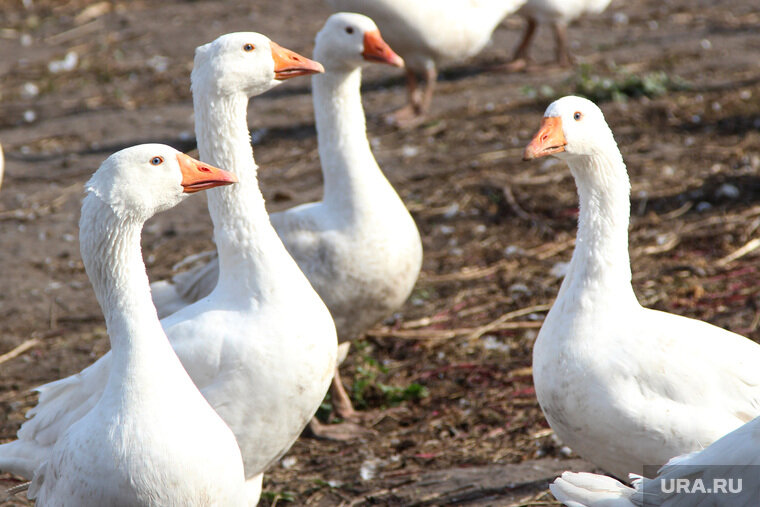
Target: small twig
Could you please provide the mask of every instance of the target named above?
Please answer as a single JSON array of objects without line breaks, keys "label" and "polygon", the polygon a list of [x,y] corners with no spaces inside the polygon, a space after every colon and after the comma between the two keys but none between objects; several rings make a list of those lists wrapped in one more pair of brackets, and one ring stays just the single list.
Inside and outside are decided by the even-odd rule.
[{"label": "small twig", "polygon": [[[367,333],[368,336],[381,338],[386,337],[414,340],[442,340],[451,339],[460,336],[470,335],[478,332],[481,328],[456,328],[452,329],[438,329],[400,330],[386,329],[374,330]],[[543,323],[539,321],[519,321],[515,322],[505,322],[490,328],[489,331],[495,331],[519,329],[531,329],[540,328]]]},{"label": "small twig", "polygon": [[413,340],[442,340],[454,338],[460,334],[457,329],[432,330],[433,329],[411,330],[399,330],[387,329],[370,330],[366,335],[379,338],[390,337]]},{"label": "small twig", "polygon": [[550,428],[546,428],[537,431],[529,435],[529,438],[533,439],[537,439],[547,437],[553,434],[553,430]]},{"label": "small twig", "polygon": [[676,209],[658,216],[662,220],[673,220],[680,217],[689,211],[693,206],[693,201],[688,201],[680,207]]},{"label": "small twig", "polygon": [[515,504],[510,505],[510,507],[521,507],[544,506],[557,506],[561,505],[561,503],[550,498],[548,490],[544,490],[534,495],[529,496],[521,499]]},{"label": "small twig", "polygon": [[37,338],[32,338],[25,341],[10,351],[4,354],[0,355],[0,364],[12,359],[22,354],[29,349],[39,344],[40,340]]},{"label": "small twig", "polygon": [[760,247],[760,238],[754,238],[741,247],[730,254],[716,261],[716,266],[723,267],[732,262],[750,253]]},{"label": "small twig", "polygon": [[31,483],[31,481],[28,481],[13,487],[9,488],[5,491],[8,496],[13,496],[17,494],[28,490]]},{"label": "small twig", "polygon": [[514,265],[514,261],[502,260],[490,266],[484,267],[466,267],[459,271],[454,273],[450,273],[439,275],[423,275],[420,280],[428,283],[438,283],[454,281],[463,281],[483,278],[497,272],[501,269]]},{"label": "small twig", "polygon": [[524,220],[530,221],[534,221],[535,217],[527,212],[520,206],[515,197],[509,185],[504,185],[502,188],[502,192],[504,196],[507,203],[516,215],[520,218]]},{"label": "small twig", "polygon": [[32,206],[24,208],[17,208],[0,212],[0,221],[9,220],[23,221],[30,220],[34,220],[43,216],[49,215],[56,211],[65,201],[73,190],[77,191],[81,190],[81,184],[77,183],[69,186],[60,191],[60,195],[48,203],[37,208]]},{"label": "small twig", "polygon": [[477,154],[476,158],[483,161],[493,161],[505,159],[518,153],[515,149],[511,150],[498,150]]},{"label": "small twig", "polygon": [[680,239],[677,234],[668,234],[667,240],[661,244],[652,245],[641,248],[641,253],[649,255],[664,253],[669,251],[676,247],[679,243]]},{"label": "small twig", "polygon": [[[468,336],[467,340],[475,340],[487,333],[499,329],[504,329],[503,324],[514,318],[537,312],[546,311],[551,308],[551,304],[542,304],[524,308],[511,312],[507,313],[487,324],[477,328]],[[539,325],[534,327],[540,327],[542,322],[533,321]]]},{"label": "small twig", "polygon": [[536,186],[554,183],[558,183],[565,179],[573,177],[569,171],[561,171],[559,172],[554,172],[543,175],[536,175],[529,177],[523,177],[519,176],[512,179],[512,183],[524,186]]},{"label": "small twig", "polygon": [[59,45],[72,39],[95,32],[101,29],[103,25],[102,20],[96,19],[87,23],[53,35],[45,39],[45,42],[52,45]]},{"label": "small twig", "polygon": [[546,260],[562,252],[567,249],[575,246],[576,239],[573,236],[573,238],[563,241],[552,243],[542,245],[527,252],[530,256],[531,254],[540,260]]}]

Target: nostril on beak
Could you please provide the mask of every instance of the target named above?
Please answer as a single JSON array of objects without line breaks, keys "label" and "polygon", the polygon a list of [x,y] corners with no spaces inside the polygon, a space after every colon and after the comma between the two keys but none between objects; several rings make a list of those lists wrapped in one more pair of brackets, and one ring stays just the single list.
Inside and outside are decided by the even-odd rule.
[{"label": "nostril on beak", "polygon": [[204,172],[210,172],[212,171],[208,168],[204,166],[199,166],[199,171]]}]

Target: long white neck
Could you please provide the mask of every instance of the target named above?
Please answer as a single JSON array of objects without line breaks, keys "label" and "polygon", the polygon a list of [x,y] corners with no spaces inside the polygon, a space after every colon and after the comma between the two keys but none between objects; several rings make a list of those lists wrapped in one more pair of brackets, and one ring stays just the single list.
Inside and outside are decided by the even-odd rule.
[{"label": "long white neck", "polygon": [[567,290],[598,290],[602,293],[618,294],[635,298],[631,284],[631,272],[628,248],[628,228],[630,212],[630,185],[625,165],[618,149],[614,147],[593,156],[573,157],[568,162],[578,189],[580,212],[576,243],[568,273],[562,285],[561,292]]},{"label": "long white neck", "polygon": [[324,203],[331,208],[355,215],[360,214],[374,201],[395,193],[380,169],[372,153],[366,133],[365,117],[360,94],[361,68],[345,71],[328,69],[325,74],[319,74],[312,77],[312,88],[319,153],[324,180]]},{"label": "long white neck", "polygon": [[201,159],[235,174],[240,182],[234,185],[212,189],[207,192],[210,215],[214,226],[214,237],[219,254],[220,274],[218,287],[229,294],[259,300],[277,283],[276,275],[281,266],[277,260],[288,254],[271,225],[257,179],[257,166],[254,160],[247,123],[248,97],[241,93],[224,95],[198,86],[194,83],[193,93],[195,114],[196,135]]},{"label": "long white neck", "polygon": [[152,303],[149,282],[142,257],[140,239],[144,220],[129,216],[118,216],[113,209],[93,193],[89,193],[84,200],[80,225],[80,247],[84,265],[104,315],[113,355],[113,363],[105,393],[136,397],[140,393],[156,391],[151,385],[156,381],[157,372],[162,376],[174,362],[179,369],[179,363],[160,324],[155,308]]}]

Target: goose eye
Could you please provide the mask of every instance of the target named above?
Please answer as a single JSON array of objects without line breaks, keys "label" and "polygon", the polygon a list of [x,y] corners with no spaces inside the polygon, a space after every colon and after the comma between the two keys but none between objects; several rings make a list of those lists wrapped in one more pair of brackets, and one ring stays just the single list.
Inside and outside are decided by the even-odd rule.
[{"label": "goose eye", "polygon": [[151,164],[155,166],[157,166],[163,163],[164,162],[164,158],[160,156],[154,156],[150,161]]},{"label": "goose eye", "polygon": [[253,51],[254,50],[254,46],[252,44],[248,43],[243,46],[244,51],[249,52]]},{"label": "goose eye", "polygon": [[581,112],[575,112],[573,116],[574,120],[579,121],[582,117],[583,116]]},{"label": "goose eye", "polygon": [[346,33],[351,34],[353,34],[354,30],[353,27],[349,26],[345,28]]}]

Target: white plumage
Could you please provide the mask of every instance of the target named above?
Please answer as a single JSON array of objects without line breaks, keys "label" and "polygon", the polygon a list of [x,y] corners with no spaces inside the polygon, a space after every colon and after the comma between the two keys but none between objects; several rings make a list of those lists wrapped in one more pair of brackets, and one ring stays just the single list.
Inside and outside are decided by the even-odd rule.
[{"label": "white plumage", "polygon": [[523,38],[516,51],[512,62],[505,67],[511,70],[521,70],[526,66],[529,59],[528,52],[532,39],[539,24],[551,24],[554,31],[556,43],[556,62],[561,65],[570,65],[572,57],[569,51],[567,41],[567,26],[570,22],[583,15],[600,13],[606,9],[611,0],[528,0],[519,8],[518,13],[526,18],[528,23]]},{"label": "white plumage", "polygon": [[[366,134],[365,119],[360,97],[361,69],[368,61],[378,61],[379,55],[364,56],[371,47],[385,49],[387,63],[395,62],[393,53],[379,42],[365,43],[365,37],[378,31],[376,25],[367,17],[357,14],[340,13],[331,16],[317,36],[314,57],[324,64],[326,72],[313,76],[312,83],[320,159],[324,178],[324,196],[322,201],[302,205],[270,216],[273,225],[286,247],[330,310],[341,342],[349,341],[400,307],[411,293],[421,268],[422,247],[418,230],[406,207],[382,172],[374,158]],[[214,257],[208,264],[176,276],[172,282],[173,297],[155,297],[160,314],[165,314],[206,295],[215,286],[218,275],[218,262]],[[348,417],[352,407],[337,378],[333,392],[342,408],[348,404],[341,417]]]},{"label": "white plumage", "polygon": [[[429,107],[437,75],[437,68],[443,61],[459,61],[472,57],[481,51],[490,40],[493,31],[506,16],[519,8],[526,0],[327,0],[333,10],[363,13],[373,19],[392,48],[404,58],[407,68],[407,82],[409,89],[409,105],[395,114],[400,123],[407,123],[425,114]],[[417,75],[423,76],[426,85],[420,94],[417,89]]]},{"label": "white plumage", "polygon": [[88,183],[80,223],[80,241],[84,264],[104,313],[113,351],[110,357],[113,368],[103,377],[102,396],[86,414],[61,432],[46,450],[34,472],[28,495],[40,506],[74,505],[79,506],[129,505],[133,506],[210,505],[240,506],[245,504],[243,465],[234,435],[203,397],[185,371],[171,347],[150,301],[148,280],[141,255],[140,235],[144,222],[154,214],[178,203],[183,197],[181,162],[197,164],[193,170],[206,177],[224,174],[163,145],[142,145],[123,150],[109,157]]},{"label": "white plumage", "polygon": [[[292,445],[322,401],[334,372],[337,342],[334,325],[326,307],[287,252],[271,226],[258,185],[246,117],[249,97],[266,91],[288,77],[322,69],[319,65],[296,54],[298,60],[259,33],[236,33],[223,36],[197,49],[192,78],[192,86],[200,157],[233,172],[239,178],[239,184],[207,193],[221,265],[221,280],[209,296],[162,320],[162,325],[188,374],[235,434],[242,453],[250,504],[258,502],[263,471]],[[42,461],[65,428],[84,414],[101,395],[112,361],[110,352],[80,374],[40,387],[40,401],[18,433],[19,440],[0,447],[0,467],[29,477],[29,465]],[[13,458],[18,467],[3,467]]]},{"label": "white plumage", "polygon": [[760,347],[752,341],[707,323],[641,307],[632,289],[628,249],[629,181],[622,157],[600,110],[589,100],[567,96],[548,106],[542,127],[526,150],[526,159],[552,154],[568,162],[579,192],[580,214],[576,245],[567,274],[536,341],[533,354],[533,370],[537,399],[557,437],[579,454],[619,478],[631,473],[641,474],[643,465],[662,465],[672,457],[698,450],[760,414]]},{"label": "white plumage", "polygon": [[[659,470],[657,476],[651,479],[634,476],[633,487],[629,487],[610,477],[587,473],[564,472],[550,487],[555,497],[569,507],[691,507],[706,499],[715,502],[719,505],[744,506],[749,507],[756,504],[759,494],[756,467],[760,466],[760,418],[756,418],[719,439],[704,450],[673,458]],[[693,493],[699,488],[698,479],[704,487],[713,490],[724,484],[725,490],[699,498]],[[676,486],[679,479],[687,479],[685,486],[689,492]]]}]

